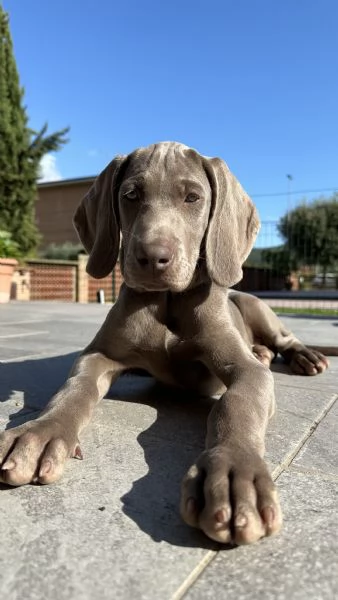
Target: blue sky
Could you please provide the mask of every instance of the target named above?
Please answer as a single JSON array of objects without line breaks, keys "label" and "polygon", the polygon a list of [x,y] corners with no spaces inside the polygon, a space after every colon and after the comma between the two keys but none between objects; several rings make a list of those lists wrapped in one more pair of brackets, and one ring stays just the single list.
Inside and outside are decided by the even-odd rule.
[{"label": "blue sky", "polygon": [[[338,63],[337,40],[338,2],[334,0],[169,0],[130,0],[126,2],[111,0],[3,0],[3,6],[9,13],[16,58],[32,128],[38,128],[47,120],[51,131],[70,125],[70,143],[45,165],[49,174],[66,178],[97,174],[115,154],[128,152],[136,147],[162,140],[178,140],[196,148],[203,154],[223,157],[254,199],[263,220],[275,220],[303,197],[297,190],[338,189]],[[287,196],[287,174],[293,174],[291,202]],[[321,194],[307,193],[309,199]],[[277,191],[285,195],[274,196]]]}]

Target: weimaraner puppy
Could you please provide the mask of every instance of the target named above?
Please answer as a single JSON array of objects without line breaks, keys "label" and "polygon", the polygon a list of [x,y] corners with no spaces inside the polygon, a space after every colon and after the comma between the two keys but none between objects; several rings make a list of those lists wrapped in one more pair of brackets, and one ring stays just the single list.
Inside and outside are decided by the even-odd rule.
[{"label": "weimaraner puppy", "polygon": [[252,247],[259,228],[259,219],[253,203],[221,159],[204,157],[194,150],[180,143],[162,142],[115,158],[98,177],[78,208],[74,220],[80,238],[89,255],[87,271],[99,279],[112,271],[119,253],[124,280],[119,297],[96,336],[75,363],[69,378],[36,420],[6,431],[0,437],[1,480],[15,486],[31,482],[50,483],[61,477],[67,457],[81,456],[78,436],[91,418],[95,406],[119,375],[130,369],[143,369],[165,384],[193,389],[204,395],[222,395],[214,403],[207,422],[206,448],[186,474],[182,486],[180,511],[187,524],[201,528],[207,536],[219,542],[245,544],[279,531],[283,520],[276,490],[264,460],[264,438],[268,420],[274,409],[274,382],[268,366],[278,351],[297,374],[315,375],[328,368],[327,358],[314,347],[308,349],[283,325],[269,307],[255,297],[229,290],[242,276],[242,266]]}]

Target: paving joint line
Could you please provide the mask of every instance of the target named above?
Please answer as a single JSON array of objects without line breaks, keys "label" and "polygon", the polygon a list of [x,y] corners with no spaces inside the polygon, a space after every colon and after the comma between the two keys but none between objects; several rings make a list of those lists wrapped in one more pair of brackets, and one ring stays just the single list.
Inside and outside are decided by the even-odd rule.
[{"label": "paving joint line", "polygon": [[46,319],[33,319],[29,320],[25,320],[11,321],[1,322],[1,325],[4,326],[15,326],[23,324],[28,324],[43,323],[43,322],[47,323],[49,321]]},{"label": "paving joint line", "polygon": [[11,358],[7,359],[0,359],[0,365],[5,364],[18,363],[24,360],[33,360],[54,358],[67,355],[71,353],[83,351],[83,346],[79,347],[69,348],[65,354],[65,352],[59,353],[50,353],[49,351],[33,354],[29,354]]},{"label": "paving joint line", "polygon": [[209,550],[206,554],[190,573],[176,591],[171,597],[171,600],[181,600],[197,580],[204,571],[211,563],[216,557],[219,552],[218,550]]},{"label": "paving joint line", "polygon": [[288,468],[318,427],[319,425],[329,412],[337,400],[338,395],[334,393],[328,403],[317,416],[312,423],[299,442],[294,450],[273,470],[272,475],[273,479],[276,481],[284,471]]},{"label": "paving joint line", "polygon": [[0,335],[0,339],[4,339],[5,340],[11,338],[16,338],[34,336],[51,333],[47,330],[41,330],[39,331],[30,332],[14,333],[10,334]]}]

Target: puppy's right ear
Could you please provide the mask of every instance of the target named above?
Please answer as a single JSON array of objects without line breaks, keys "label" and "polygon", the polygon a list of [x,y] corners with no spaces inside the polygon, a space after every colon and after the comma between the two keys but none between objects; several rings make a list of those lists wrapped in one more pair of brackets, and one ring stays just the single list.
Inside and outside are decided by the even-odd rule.
[{"label": "puppy's right ear", "polygon": [[120,236],[120,229],[115,206],[117,202],[114,198],[117,193],[117,178],[121,167],[126,157],[117,155],[108,165],[95,180],[88,192],[82,200],[73,218],[73,223],[80,239],[89,256],[87,271],[90,275],[96,278],[101,278],[109,275],[116,263],[118,257]]}]

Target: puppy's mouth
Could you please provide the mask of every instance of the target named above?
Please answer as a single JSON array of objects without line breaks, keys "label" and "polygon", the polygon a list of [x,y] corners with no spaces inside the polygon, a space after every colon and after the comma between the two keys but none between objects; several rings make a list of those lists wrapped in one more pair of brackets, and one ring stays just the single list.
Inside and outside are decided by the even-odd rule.
[{"label": "puppy's mouth", "polygon": [[167,285],[151,283],[147,282],[148,283],[143,283],[139,282],[132,284],[131,285],[126,282],[129,286],[137,291],[146,292],[160,292],[169,291],[170,287]]},{"label": "puppy's mouth", "polygon": [[140,276],[140,274],[133,274],[129,275],[125,273],[124,278],[127,286],[140,292],[165,292],[170,291],[176,293],[184,291],[190,283],[190,279],[180,279],[168,277],[156,275],[148,277]]}]

